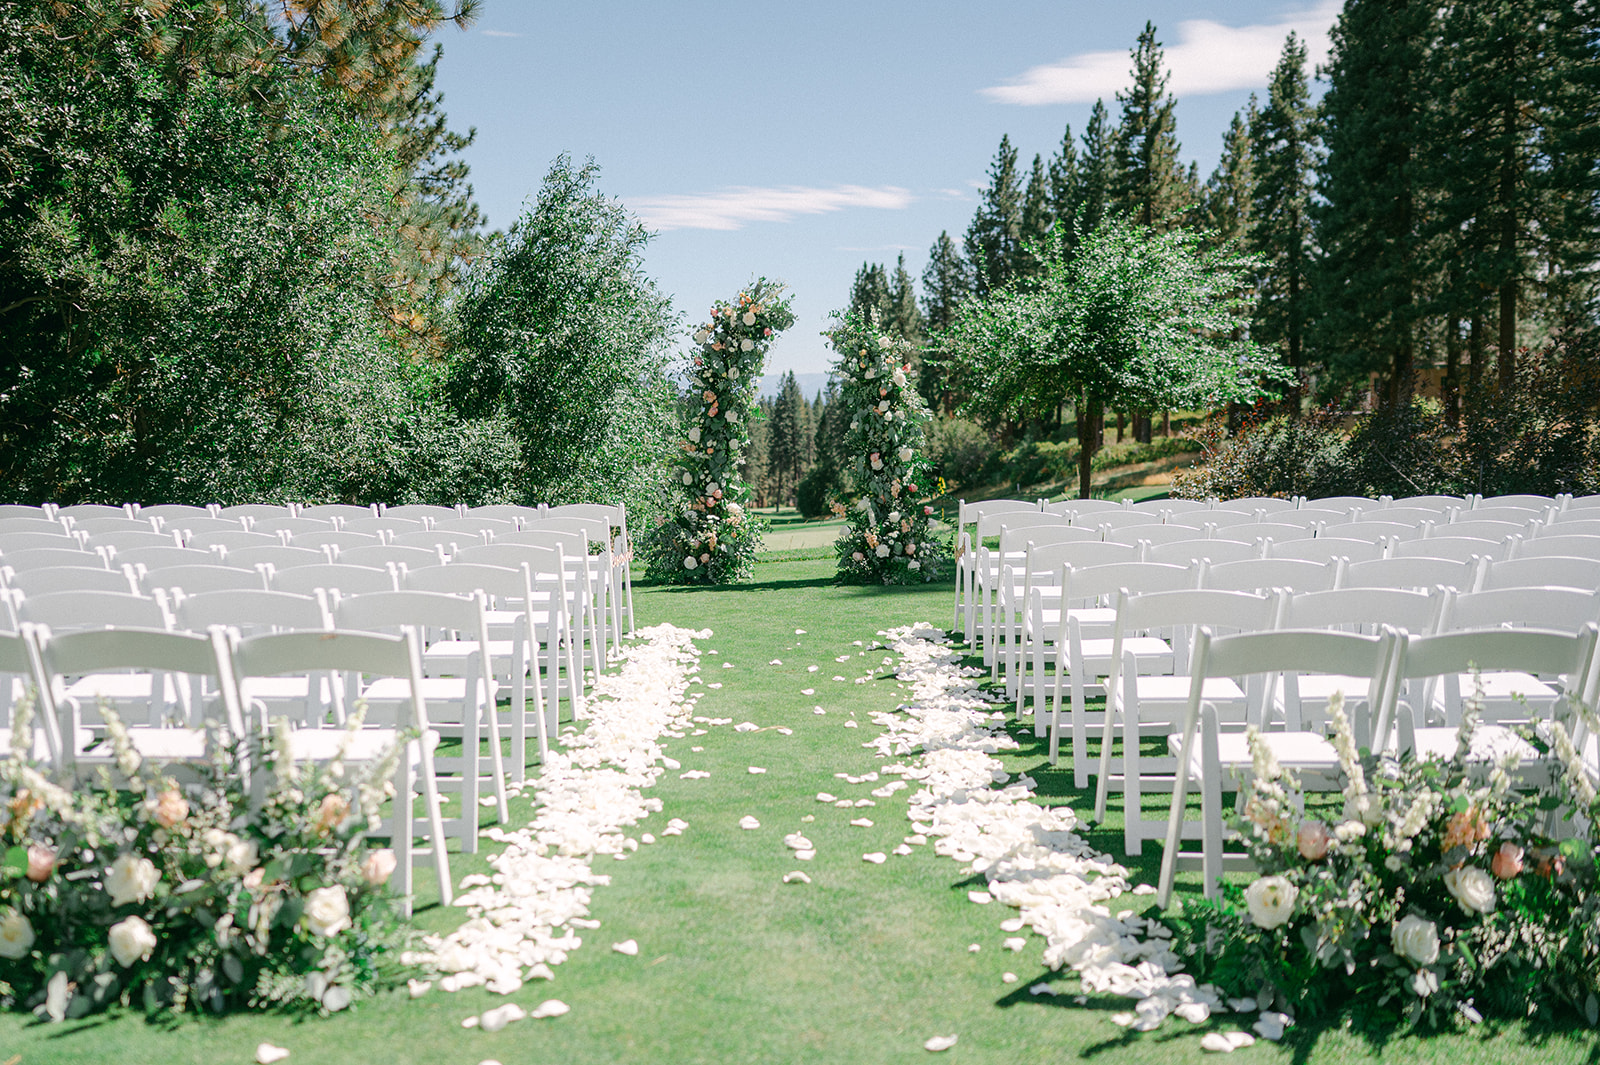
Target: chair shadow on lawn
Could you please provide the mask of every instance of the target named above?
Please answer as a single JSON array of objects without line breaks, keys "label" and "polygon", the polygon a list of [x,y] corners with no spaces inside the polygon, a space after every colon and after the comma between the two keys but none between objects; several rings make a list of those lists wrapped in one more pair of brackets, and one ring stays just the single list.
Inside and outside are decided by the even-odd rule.
[{"label": "chair shadow on lawn", "polygon": [[836,588],[842,591],[852,591],[867,595],[888,595],[924,592],[931,587],[936,588],[943,584],[953,586],[953,580],[928,582],[916,585],[877,585],[842,583],[835,575],[826,577],[783,580],[757,581],[720,585],[669,585],[640,581],[635,582],[636,587],[673,594],[742,592],[768,590],[826,589]]}]

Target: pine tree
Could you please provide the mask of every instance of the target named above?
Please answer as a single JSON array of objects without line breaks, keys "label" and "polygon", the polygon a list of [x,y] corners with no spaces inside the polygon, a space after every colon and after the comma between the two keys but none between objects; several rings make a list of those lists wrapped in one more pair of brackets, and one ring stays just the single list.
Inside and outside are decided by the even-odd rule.
[{"label": "pine tree", "polygon": [[1082,193],[1079,158],[1070,123],[1065,128],[1058,151],[1050,158],[1047,169],[1048,197],[1048,211],[1052,222],[1062,222],[1068,235],[1072,232],[1074,217],[1080,204]]},{"label": "pine tree", "polygon": [[930,249],[927,264],[923,270],[921,306],[927,341],[923,349],[923,365],[918,380],[919,391],[930,409],[947,412],[953,407],[957,385],[945,357],[944,334],[956,320],[960,306],[972,293],[970,267],[947,232],[943,231]]},{"label": "pine tree", "polygon": [[904,253],[898,255],[896,266],[888,286],[888,296],[889,314],[884,324],[886,330],[918,346],[923,343],[926,331],[922,314],[918,306],[914,281],[906,268]]},{"label": "pine tree", "polygon": [[783,375],[778,396],[773,404],[770,422],[768,450],[768,465],[774,489],[774,504],[780,506],[788,502],[805,471],[810,450],[809,429],[805,399],[792,370]]},{"label": "pine tree", "polygon": [[1349,0],[1332,31],[1332,48],[1326,73],[1331,84],[1321,104],[1322,136],[1326,151],[1312,213],[1320,256],[1313,265],[1313,281],[1318,294],[1317,346],[1330,365],[1344,380],[1357,380],[1374,371],[1384,378],[1383,402],[1391,406],[1408,402],[1416,364],[1417,324],[1423,314],[1430,276],[1423,244],[1427,206],[1419,156],[1430,151],[1426,123],[1427,97],[1423,80],[1427,45],[1433,31],[1434,5],[1422,1]]},{"label": "pine tree", "polygon": [[1177,224],[1192,202],[1185,173],[1178,160],[1179,145],[1175,135],[1174,100],[1167,92],[1168,75],[1162,68],[1164,55],[1153,24],[1148,21],[1133,52],[1132,86],[1127,93],[1116,94],[1123,110],[1113,143],[1114,173],[1111,199],[1118,209],[1128,211],[1135,222],[1147,227],[1165,230]]},{"label": "pine tree", "polygon": [[1028,246],[1040,247],[1055,221],[1050,205],[1050,189],[1042,157],[1036,154],[1033,159],[1029,180],[1024,193],[1021,232],[1021,238],[1013,271],[1015,276],[1032,277],[1042,272],[1043,267]]},{"label": "pine tree", "polygon": [[972,268],[973,291],[980,296],[1003,286],[1012,278],[1019,251],[1023,219],[1023,192],[1017,169],[1018,152],[1004,135],[989,169],[989,186],[980,194],[980,204],[964,238],[965,255]]},{"label": "pine tree", "polygon": [[858,270],[852,283],[849,307],[876,322],[879,328],[886,328],[894,313],[894,309],[887,274],[882,264],[864,263]]},{"label": "pine tree", "polygon": [[1291,367],[1299,369],[1305,362],[1304,337],[1310,296],[1307,273],[1312,238],[1309,205],[1317,144],[1312,128],[1313,114],[1306,71],[1307,55],[1304,43],[1291,31],[1270,81],[1266,104],[1251,118],[1250,137],[1254,176],[1253,215],[1249,248],[1264,260],[1264,270],[1258,280],[1259,297],[1252,334],[1259,342],[1277,346]]},{"label": "pine tree", "polygon": [[1236,242],[1242,246],[1252,231],[1255,188],[1254,163],[1248,124],[1256,114],[1256,103],[1253,94],[1246,113],[1235,112],[1224,138],[1223,150],[1216,169],[1206,183],[1202,199],[1202,215],[1204,226],[1212,232],[1217,243]]},{"label": "pine tree", "polygon": [[1102,100],[1096,100],[1082,138],[1083,151],[1080,162],[1077,190],[1073,198],[1076,210],[1082,210],[1082,232],[1093,231],[1112,208],[1112,198],[1116,175],[1115,144],[1108,111]]}]

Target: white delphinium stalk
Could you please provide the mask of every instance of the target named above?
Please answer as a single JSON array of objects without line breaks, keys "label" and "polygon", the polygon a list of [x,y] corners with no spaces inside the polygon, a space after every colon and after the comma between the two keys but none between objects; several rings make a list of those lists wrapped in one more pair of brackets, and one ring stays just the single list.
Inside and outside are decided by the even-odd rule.
[{"label": "white delphinium stalk", "polygon": [[12,718],[11,757],[19,763],[28,761],[32,750],[33,738],[32,722],[35,706],[33,694],[31,690],[18,701],[13,710]]},{"label": "white delphinium stalk", "polygon": [[1551,725],[1552,749],[1562,766],[1565,779],[1574,799],[1574,804],[1581,809],[1587,810],[1595,803],[1597,793],[1583,764],[1582,759],[1562,721],[1554,721]]},{"label": "white delphinium stalk", "polygon": [[298,779],[298,769],[293,755],[291,727],[286,717],[280,716],[273,719],[271,723],[271,738],[274,772],[280,786],[286,788],[294,784]]},{"label": "white delphinium stalk", "polygon": [[102,700],[99,707],[99,711],[105,723],[108,736],[112,745],[118,770],[132,782],[142,764],[142,758],[133,746],[125,725],[115,710],[106,702]]},{"label": "white delphinium stalk", "polygon": [[1465,762],[1469,757],[1472,747],[1472,740],[1481,718],[1483,689],[1480,675],[1473,673],[1474,690],[1471,696],[1463,701],[1461,719],[1457,729],[1455,753],[1452,759],[1458,763]]}]

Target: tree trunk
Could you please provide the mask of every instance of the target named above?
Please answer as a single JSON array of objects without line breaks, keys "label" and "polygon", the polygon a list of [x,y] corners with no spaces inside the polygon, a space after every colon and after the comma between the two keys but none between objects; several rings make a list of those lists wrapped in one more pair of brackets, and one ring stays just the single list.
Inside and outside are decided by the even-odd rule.
[{"label": "tree trunk", "polygon": [[1121,444],[1124,439],[1124,434],[1126,421],[1125,412],[1119,411],[1116,416],[1116,443]]},{"label": "tree trunk", "polygon": [[1469,365],[1468,370],[1468,392],[1469,398],[1473,397],[1480,386],[1485,355],[1485,334],[1484,323],[1481,311],[1475,311],[1469,319],[1468,344]]},{"label": "tree trunk", "polygon": [[1503,270],[1508,271],[1499,285],[1499,334],[1498,375],[1501,392],[1508,393],[1515,387],[1516,351],[1517,275],[1519,271],[1517,260],[1517,217],[1514,198],[1520,175],[1514,135],[1518,126],[1517,103],[1507,100],[1503,117],[1506,148],[1502,159],[1500,179],[1500,192],[1502,211],[1499,255]]},{"label": "tree trunk", "polygon": [[1459,374],[1461,350],[1460,337],[1460,319],[1453,315],[1446,320],[1446,366],[1441,388],[1446,422],[1453,428],[1459,427],[1460,405]]},{"label": "tree trunk", "polygon": [[1098,436],[1097,427],[1103,424],[1104,416],[1103,403],[1100,399],[1092,397],[1077,404],[1077,427],[1079,443],[1079,498],[1090,499],[1092,487],[1092,462],[1098,447]]},{"label": "tree trunk", "polygon": [[1171,437],[1171,412],[1167,410],[1162,411],[1161,434],[1164,437]]}]

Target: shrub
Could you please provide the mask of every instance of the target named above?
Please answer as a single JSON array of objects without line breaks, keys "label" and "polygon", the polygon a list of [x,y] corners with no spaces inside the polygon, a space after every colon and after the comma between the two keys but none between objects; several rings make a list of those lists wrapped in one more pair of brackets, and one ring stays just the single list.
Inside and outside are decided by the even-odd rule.
[{"label": "shrub", "polygon": [[844,492],[844,486],[838,470],[831,462],[823,461],[814,464],[800,482],[797,489],[797,508],[801,516],[809,520],[824,517],[836,502],[840,502]]},{"label": "shrub", "polygon": [[983,483],[985,471],[1000,450],[986,431],[975,422],[957,417],[935,417],[926,430],[926,454],[941,476],[952,486],[959,487]]}]

